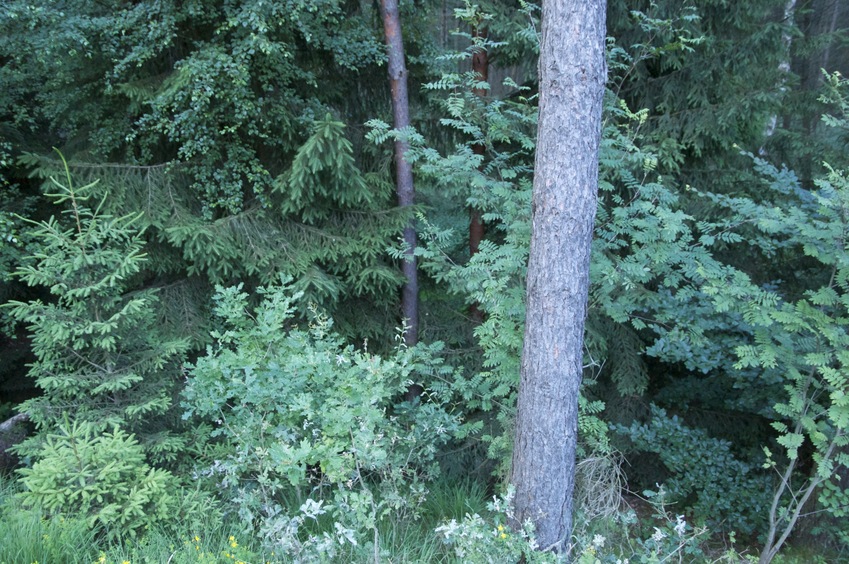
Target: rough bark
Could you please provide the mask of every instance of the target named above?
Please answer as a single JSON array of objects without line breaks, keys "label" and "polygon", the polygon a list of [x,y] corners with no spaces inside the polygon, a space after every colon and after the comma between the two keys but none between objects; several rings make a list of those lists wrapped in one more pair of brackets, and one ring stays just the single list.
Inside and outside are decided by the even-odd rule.
[{"label": "rough bark", "polygon": [[[410,126],[407,75],[402,34],[397,0],[381,0],[381,13],[383,21],[388,60],[388,70],[393,110],[393,127],[398,130]],[[404,228],[403,236],[407,251],[402,267],[405,283],[402,291],[401,308],[407,329],[404,336],[407,345],[414,345],[418,339],[418,286],[416,260],[414,255],[417,242],[415,229],[412,221]],[[394,147],[396,171],[396,191],[399,207],[410,207],[414,205],[415,197],[412,168],[405,155],[409,148],[408,142],[397,140]]]},{"label": "rough bark", "polygon": [[561,551],[568,546],[571,533],[577,423],[578,394],[581,380],[584,325],[588,293],[590,249],[597,199],[598,175],[598,149],[600,141],[602,104],[606,77],[604,52],[606,4],[603,0],[547,0],[543,3],[540,66],[540,113],[533,192],[532,233],[527,282],[527,317],[521,368],[511,482],[515,485],[515,527],[529,519],[535,524],[540,548]]}]

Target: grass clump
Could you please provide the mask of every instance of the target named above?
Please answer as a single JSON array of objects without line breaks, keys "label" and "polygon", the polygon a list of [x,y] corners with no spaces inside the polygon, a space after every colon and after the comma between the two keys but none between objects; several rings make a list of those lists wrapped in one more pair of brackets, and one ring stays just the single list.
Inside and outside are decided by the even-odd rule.
[{"label": "grass clump", "polygon": [[0,564],[61,563],[92,563],[97,555],[95,546],[96,533],[92,531],[84,519],[63,516],[47,517],[40,510],[23,507],[16,497],[19,491],[15,483],[7,480],[0,480],[0,558]]}]

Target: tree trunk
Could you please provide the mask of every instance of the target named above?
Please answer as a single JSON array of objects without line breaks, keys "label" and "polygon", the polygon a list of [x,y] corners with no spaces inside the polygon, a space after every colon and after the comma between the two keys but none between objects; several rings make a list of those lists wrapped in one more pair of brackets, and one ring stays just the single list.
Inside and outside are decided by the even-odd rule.
[{"label": "tree trunk", "polygon": [[[469,243],[470,255],[474,255],[478,252],[480,243],[484,235],[484,228],[481,218],[480,210],[473,207],[470,210]],[[488,54],[485,46],[482,46],[474,52],[472,58],[472,70],[478,81],[483,82],[488,81]],[[487,36],[487,28],[474,27],[472,34],[474,39],[486,41]],[[484,156],[485,152],[485,144],[483,142],[472,145],[473,154]],[[487,90],[482,88],[474,88],[473,93],[477,96],[483,98],[487,95]]]},{"label": "tree trunk", "polygon": [[[480,244],[483,239],[485,232],[480,210],[472,206],[469,211],[470,218],[469,223],[469,246],[470,256],[474,256],[478,252]],[[484,82],[488,81],[488,73],[489,67],[487,50],[485,45],[481,45],[472,55],[472,70],[478,81]],[[470,309],[470,317],[476,325],[482,323],[484,316],[477,303],[473,303]],[[481,40],[485,44],[488,32],[486,28],[474,27],[473,32],[473,38]],[[485,155],[485,142],[473,144],[472,149],[474,154],[481,156]],[[482,98],[487,95],[487,90],[482,88],[475,88],[472,93]]]},{"label": "tree trunk", "polygon": [[[397,0],[381,0],[381,13],[383,21],[388,58],[388,68],[393,110],[393,126],[397,131],[410,126],[407,78],[407,70],[405,65],[403,41]],[[418,287],[415,251],[417,243],[415,229],[412,221],[404,228],[403,237],[407,249],[402,268],[405,279],[401,301],[402,315],[406,324],[405,343],[411,346],[418,342]],[[405,141],[397,140],[395,144],[396,190],[399,206],[403,208],[414,206],[415,196],[412,168],[405,155],[409,147]]]},{"label": "tree trunk", "polygon": [[574,482],[578,397],[582,373],[583,336],[588,294],[591,240],[597,202],[598,166],[602,105],[606,76],[605,51],[605,2],[601,0],[548,0],[543,3],[540,66],[540,115],[533,190],[532,231],[527,283],[527,313],[518,400],[511,482],[515,485],[514,528],[529,519],[535,524],[538,543],[543,550],[563,551],[569,545],[572,523],[572,494]]},{"label": "tree trunk", "polygon": [[[790,57],[791,59],[791,49],[793,36],[791,34],[792,28],[795,24],[796,0],[787,0],[784,6],[782,24],[785,28],[782,32],[781,39],[784,51],[784,56],[778,67],[781,74],[779,90],[783,95],[787,89],[786,85],[787,77],[791,70]],[[775,133],[778,123],[778,114],[773,114],[765,127],[764,140],[758,152],[761,157],[766,157],[768,153],[765,144]]]},{"label": "tree trunk", "polygon": [[27,429],[25,424],[29,421],[29,415],[26,413],[20,413],[0,423],[0,473],[11,470],[17,465],[18,461],[17,457],[11,454],[10,449],[25,438],[27,434]]}]

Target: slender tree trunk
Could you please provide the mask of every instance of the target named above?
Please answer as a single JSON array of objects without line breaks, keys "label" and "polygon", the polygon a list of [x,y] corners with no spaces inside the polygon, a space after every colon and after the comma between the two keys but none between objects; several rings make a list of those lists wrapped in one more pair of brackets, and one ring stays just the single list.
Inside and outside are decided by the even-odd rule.
[{"label": "slender tree trunk", "polygon": [[827,71],[831,71],[830,65],[831,49],[835,41],[833,37],[836,28],[840,6],[840,0],[834,0],[832,6],[832,11],[831,18],[828,30],[829,38],[824,52],[822,57],[821,68]]},{"label": "slender tree trunk", "polygon": [[[383,21],[388,58],[388,69],[393,109],[393,127],[398,130],[410,126],[408,91],[403,41],[397,0],[381,0],[381,13]],[[409,346],[418,342],[418,285],[415,252],[417,243],[415,229],[412,221],[404,228],[403,237],[407,249],[402,268],[405,279],[401,302],[402,314],[406,324],[405,341]],[[403,208],[414,206],[415,196],[412,168],[404,156],[409,148],[407,142],[395,141],[396,189],[399,206]]]},{"label": "slender tree trunk", "polygon": [[[469,239],[470,256],[478,252],[480,243],[483,239],[484,233],[484,228],[481,218],[480,210],[473,207],[470,210]],[[472,60],[472,70],[479,82],[484,82],[488,81],[488,53],[483,45],[473,53]],[[475,27],[473,30],[473,38],[486,41],[487,36],[487,29]],[[483,156],[485,152],[485,144],[483,142],[472,145],[473,154]],[[476,95],[483,98],[487,95],[487,90],[482,88],[477,88],[472,91]]]},{"label": "slender tree trunk", "polygon": [[530,519],[535,524],[540,548],[562,551],[569,545],[572,525],[572,495],[574,482],[578,397],[581,379],[584,324],[588,296],[590,249],[597,202],[598,172],[598,148],[600,144],[602,104],[606,78],[605,49],[605,26],[606,4],[603,0],[547,0],[543,3],[540,66],[540,111],[532,206],[532,233],[527,284],[527,315],[521,368],[511,482],[515,485],[513,528]]},{"label": "slender tree trunk", "polygon": [[[469,246],[470,256],[474,256],[479,251],[479,247],[485,233],[480,210],[472,206],[469,211],[470,216],[469,225]],[[489,67],[488,54],[485,46],[481,46],[472,56],[472,69],[478,80],[482,82],[488,81],[488,73]],[[470,309],[470,315],[474,324],[480,324],[483,320],[483,313],[475,302]],[[473,32],[473,38],[485,41],[488,33],[486,28],[474,27]],[[473,145],[472,150],[474,154],[481,156],[485,155],[485,144],[481,142]],[[473,90],[475,95],[484,98],[488,93],[486,89],[477,88]]]},{"label": "slender tree trunk", "polygon": [[[787,91],[786,83],[787,77],[791,70],[791,66],[790,62],[792,41],[791,29],[795,24],[795,20],[796,0],[787,0],[784,7],[782,22],[785,28],[781,36],[782,43],[784,51],[784,57],[777,68],[781,74],[779,90],[783,95]],[[773,136],[776,130],[778,122],[778,114],[773,114],[765,127],[764,136],[764,142],[760,147],[758,152],[760,156],[767,156],[766,142]]]}]

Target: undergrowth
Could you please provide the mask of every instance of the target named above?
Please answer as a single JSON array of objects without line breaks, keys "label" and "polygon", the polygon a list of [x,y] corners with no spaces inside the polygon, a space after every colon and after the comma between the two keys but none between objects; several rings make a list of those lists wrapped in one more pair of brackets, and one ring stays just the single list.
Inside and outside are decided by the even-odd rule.
[{"label": "undergrowth", "polygon": [[[262,549],[260,541],[247,535],[234,514],[198,516],[180,532],[155,526],[135,538],[128,537],[110,538],[97,529],[91,529],[83,517],[67,515],[48,518],[38,509],[24,507],[16,496],[21,491],[14,481],[2,479],[0,487],[0,564],[38,564],[70,563],[100,564],[151,563],[245,564],[289,562],[284,557]],[[401,520],[387,518],[378,523],[380,544],[376,553],[371,544],[347,545],[332,560],[339,562],[375,562],[375,553],[380,562],[456,562],[450,549],[434,531],[441,521],[486,510],[485,489],[481,484],[473,482],[451,483],[443,481],[433,484],[417,518]]]}]

